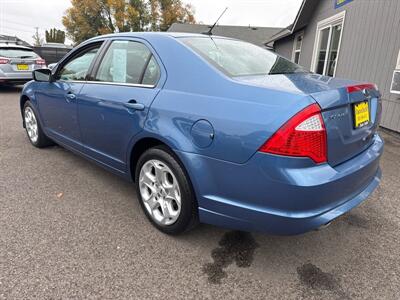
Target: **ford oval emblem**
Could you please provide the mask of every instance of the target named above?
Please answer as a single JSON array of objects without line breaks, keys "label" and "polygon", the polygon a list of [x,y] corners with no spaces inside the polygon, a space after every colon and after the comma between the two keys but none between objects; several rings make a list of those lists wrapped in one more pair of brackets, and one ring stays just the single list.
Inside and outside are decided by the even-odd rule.
[{"label": "ford oval emblem", "polygon": [[365,97],[370,98],[371,96],[370,97],[370,93],[367,89],[363,89],[362,92],[363,93]]}]

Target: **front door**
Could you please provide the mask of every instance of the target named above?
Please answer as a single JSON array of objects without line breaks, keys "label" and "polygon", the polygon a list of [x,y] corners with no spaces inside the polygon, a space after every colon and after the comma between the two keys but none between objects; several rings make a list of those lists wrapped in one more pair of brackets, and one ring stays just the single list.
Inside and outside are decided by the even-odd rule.
[{"label": "front door", "polygon": [[55,81],[48,83],[41,83],[45,85],[36,94],[41,115],[46,131],[49,136],[62,143],[75,147],[79,144],[81,140],[77,112],[79,95],[84,84],[86,76],[100,46],[98,44],[74,55],[61,66],[54,76]]},{"label": "front door", "polygon": [[142,130],[149,107],[159,90],[157,86],[161,74],[159,64],[148,47],[141,42],[130,40],[113,40],[97,68],[93,73],[93,81],[89,81],[82,89],[79,104],[78,112],[83,144],[88,155],[112,168],[125,172],[127,167],[127,154],[128,146],[132,138]]}]

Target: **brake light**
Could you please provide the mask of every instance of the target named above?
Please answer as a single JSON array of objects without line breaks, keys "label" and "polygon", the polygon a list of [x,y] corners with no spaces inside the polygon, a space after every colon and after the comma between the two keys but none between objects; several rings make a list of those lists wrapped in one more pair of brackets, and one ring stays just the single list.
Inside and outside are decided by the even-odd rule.
[{"label": "brake light", "polygon": [[326,129],[322,118],[320,106],[316,104],[312,104],[301,111],[294,116],[285,124],[268,140],[262,145],[259,151],[269,153],[287,156],[302,157],[308,157],[317,163],[323,163],[327,161],[327,146]]},{"label": "brake light", "polygon": [[0,64],[7,64],[11,61],[9,59],[2,57],[0,57]]},{"label": "brake light", "polygon": [[46,63],[44,59],[36,59],[35,64],[40,65],[45,65]]},{"label": "brake light", "polygon": [[367,84],[363,84],[348,86],[347,88],[347,92],[350,93],[362,91],[365,89],[373,89],[378,90],[377,86],[374,84],[369,83]]}]

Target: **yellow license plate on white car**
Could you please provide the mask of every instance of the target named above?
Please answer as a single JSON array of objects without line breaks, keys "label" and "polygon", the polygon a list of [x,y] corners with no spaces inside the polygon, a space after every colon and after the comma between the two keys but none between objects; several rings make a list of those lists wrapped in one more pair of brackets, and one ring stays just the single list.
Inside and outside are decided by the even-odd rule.
[{"label": "yellow license plate on white car", "polygon": [[21,70],[27,71],[25,70],[29,70],[29,66],[26,64],[17,64],[17,69],[23,71]]},{"label": "yellow license plate on white car", "polygon": [[354,126],[355,128],[359,128],[369,124],[370,120],[369,104],[368,101],[365,101],[354,104]]}]

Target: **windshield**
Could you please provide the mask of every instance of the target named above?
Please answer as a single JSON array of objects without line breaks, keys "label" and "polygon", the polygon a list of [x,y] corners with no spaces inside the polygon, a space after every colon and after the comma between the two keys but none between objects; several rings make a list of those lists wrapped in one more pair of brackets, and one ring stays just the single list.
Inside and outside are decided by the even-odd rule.
[{"label": "windshield", "polygon": [[231,77],[282,74],[306,72],[302,67],[270,51],[246,42],[221,38],[203,37],[194,38],[182,38],[183,42],[214,66],[226,74]]},{"label": "windshield", "polygon": [[9,47],[11,48],[0,48],[0,57],[15,58],[38,58],[38,56],[34,51],[30,49],[17,48],[13,48]]}]

